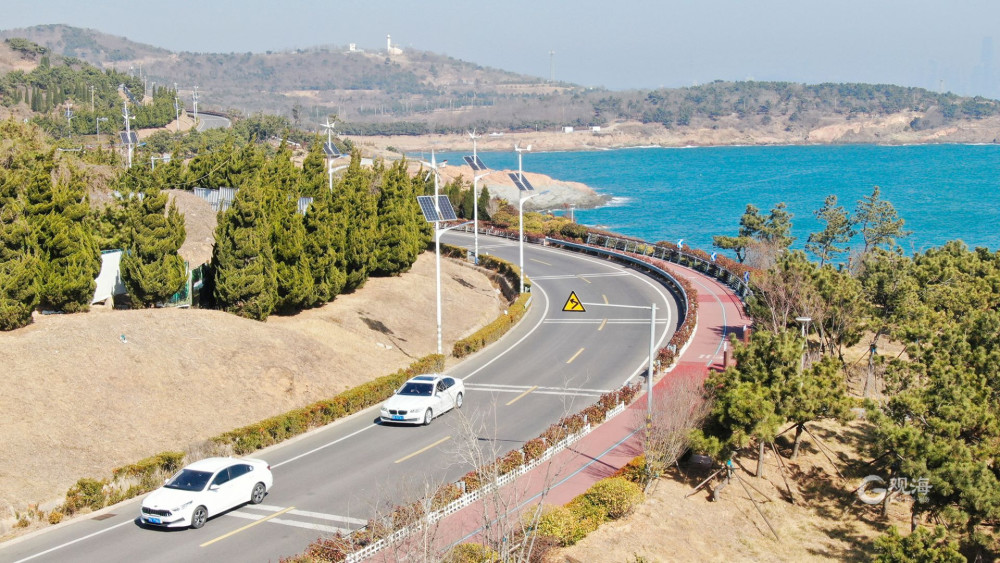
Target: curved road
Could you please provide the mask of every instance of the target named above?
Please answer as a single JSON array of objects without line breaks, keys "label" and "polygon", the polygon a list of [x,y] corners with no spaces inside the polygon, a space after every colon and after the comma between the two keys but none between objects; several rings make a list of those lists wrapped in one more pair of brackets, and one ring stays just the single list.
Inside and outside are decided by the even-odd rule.
[{"label": "curved road", "polygon": [[[464,419],[480,424],[479,441],[503,452],[520,447],[525,440],[536,437],[555,420],[595,402],[602,392],[618,387],[645,372],[650,328],[648,309],[591,306],[604,303],[640,307],[657,304],[656,348],[663,346],[677,326],[677,303],[662,285],[644,275],[604,260],[565,251],[525,244],[525,271],[533,283],[533,304],[517,327],[497,343],[447,371],[465,379],[468,390],[462,413],[447,413],[428,427],[385,426],[375,423],[377,406],[254,455],[270,462],[276,483],[262,505],[240,507],[215,518],[200,530],[163,531],[139,528],[135,522],[140,500],[134,499],[64,524],[0,545],[0,561],[271,561],[301,552],[308,543],[319,536],[359,528],[369,517],[401,502],[422,497],[425,485],[454,481],[473,468],[462,460],[460,424]],[[516,241],[480,236],[480,251],[517,262],[518,249]],[[587,312],[561,312],[572,290],[587,307]],[[443,237],[447,242],[471,247],[472,234],[449,232]]]},{"label": "curved road", "polygon": [[203,132],[209,129],[222,128],[227,128],[231,126],[231,120],[225,117],[211,115],[203,113],[199,113],[198,118],[198,122],[196,127],[198,132]]}]

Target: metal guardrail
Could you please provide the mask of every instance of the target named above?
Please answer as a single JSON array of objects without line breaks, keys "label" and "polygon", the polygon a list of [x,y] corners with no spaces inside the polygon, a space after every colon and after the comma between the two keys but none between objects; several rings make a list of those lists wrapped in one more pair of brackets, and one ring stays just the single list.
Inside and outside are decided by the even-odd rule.
[{"label": "metal guardrail", "polygon": [[672,291],[676,291],[680,297],[681,313],[678,318],[682,320],[687,317],[688,303],[688,296],[683,286],[674,276],[650,263],[628,255],[598,247],[577,243],[570,242],[559,239],[546,238],[544,242],[548,245],[559,245],[577,251],[603,255],[632,264],[656,274],[667,282]]},{"label": "metal guardrail", "polygon": [[752,296],[753,292],[746,280],[717,263],[679,249],[655,245],[641,241],[591,233],[587,237],[587,244],[644,255],[670,262],[695,268],[710,275],[732,287],[743,299]]}]

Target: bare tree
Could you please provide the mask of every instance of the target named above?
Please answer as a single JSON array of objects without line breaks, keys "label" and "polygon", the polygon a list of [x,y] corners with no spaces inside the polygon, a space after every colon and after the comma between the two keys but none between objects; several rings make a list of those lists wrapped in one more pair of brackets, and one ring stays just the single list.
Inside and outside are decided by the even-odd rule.
[{"label": "bare tree", "polygon": [[[688,448],[690,441],[690,431],[701,426],[711,409],[711,404],[705,397],[703,382],[699,374],[677,374],[676,376],[668,373],[654,402],[651,423],[646,443],[646,461],[652,477],[662,475],[666,468],[676,463],[678,459]],[[645,413],[637,414],[637,418],[645,418]]]}]

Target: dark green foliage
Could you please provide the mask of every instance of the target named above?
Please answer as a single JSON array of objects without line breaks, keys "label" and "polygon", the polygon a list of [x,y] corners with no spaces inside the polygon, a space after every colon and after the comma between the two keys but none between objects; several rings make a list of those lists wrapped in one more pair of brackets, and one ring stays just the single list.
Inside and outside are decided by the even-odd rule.
[{"label": "dark green foliage", "polygon": [[888,532],[875,539],[872,561],[878,563],[961,563],[968,560],[960,553],[958,543],[943,526],[937,526],[932,530],[923,527],[919,527],[907,536],[901,536],[895,526],[890,526]]},{"label": "dark green foliage", "polygon": [[418,179],[410,177],[406,170],[406,160],[400,160],[384,171],[378,196],[378,212],[376,245],[374,251],[376,259],[372,274],[379,276],[395,275],[409,270],[421,251],[426,247],[427,240],[423,237],[420,228],[424,220],[417,204],[416,198],[422,190],[422,185]]},{"label": "dark green foliage", "polygon": [[863,255],[874,248],[885,245],[890,250],[896,246],[896,240],[908,236],[911,232],[904,229],[904,220],[898,217],[894,207],[890,202],[881,199],[880,188],[875,186],[871,195],[863,197],[858,203],[854,220],[864,241]]},{"label": "dark green foliage", "polygon": [[28,174],[24,190],[25,212],[31,231],[31,245],[40,261],[39,305],[44,308],[69,313],[87,310],[96,286],[95,279],[100,270],[100,254],[90,228],[85,220],[89,211],[84,183],[71,171],[67,180],[54,182],[52,152],[45,157],[40,157]]},{"label": "dark green foliage", "polygon": [[305,252],[306,232],[302,216],[297,211],[298,194],[297,187],[299,173],[292,164],[289,150],[283,147],[273,159],[269,160],[260,177],[260,181],[265,194],[268,217],[271,227],[270,245],[274,256],[277,285],[277,299],[274,311],[286,313],[298,311],[309,304],[313,297],[313,281],[310,265],[310,256]]},{"label": "dark green foliage", "polygon": [[754,245],[764,245],[773,250],[778,251],[786,249],[796,240],[789,235],[791,228],[791,214],[787,212],[786,205],[779,201],[767,216],[763,216],[755,205],[748,204],[744,213],[740,220],[740,227],[738,236],[734,237],[726,236],[713,236],[713,246],[734,251],[741,264],[747,257],[747,251]]},{"label": "dark green foliage", "polygon": [[[122,279],[134,307],[150,307],[163,303],[184,287],[187,280],[187,272],[183,259],[177,254],[185,238],[184,220],[174,204],[168,205],[167,193],[151,190],[146,192],[135,193],[122,204],[128,209],[125,233],[126,238],[125,251],[120,262]],[[140,193],[145,197],[139,198]]]},{"label": "dark green foliage", "polygon": [[826,198],[823,207],[815,212],[816,217],[827,225],[820,233],[811,233],[805,246],[806,250],[820,258],[820,267],[836,255],[849,250],[845,245],[855,236],[856,232],[853,228],[853,222],[844,208],[837,205],[837,195],[831,195]]},{"label": "dark green foliage", "polygon": [[346,229],[342,222],[343,218],[335,212],[333,194],[328,190],[321,190],[314,200],[304,219],[306,237],[305,248],[310,258],[310,265],[313,282],[313,294],[310,305],[321,305],[333,300],[342,290],[346,281],[345,261],[343,255]]},{"label": "dark green foliage", "polygon": [[343,258],[346,275],[343,291],[350,292],[362,286],[376,266],[376,237],[378,232],[377,217],[377,202],[372,179],[380,175],[380,171],[369,171],[361,167],[361,151],[353,151],[351,161],[342,179],[334,187],[334,198],[335,220],[344,227],[344,244],[340,250]]},{"label": "dark green foliage", "polygon": [[736,365],[709,377],[704,386],[715,401],[706,427],[693,433],[693,448],[724,460],[752,441],[772,442],[781,423],[788,421],[799,425],[822,418],[846,418],[849,407],[839,361],[828,357],[802,370],[801,363],[803,340],[792,331],[784,331],[776,334],[762,330],[753,333],[749,345],[736,344],[734,350]]},{"label": "dark green foliage", "polygon": [[212,261],[214,272],[214,299],[220,308],[244,317],[263,321],[271,314],[277,302],[277,282],[274,259],[270,242],[272,231],[266,206],[264,189],[255,181],[242,186],[231,208],[221,216],[215,234],[215,244]]}]

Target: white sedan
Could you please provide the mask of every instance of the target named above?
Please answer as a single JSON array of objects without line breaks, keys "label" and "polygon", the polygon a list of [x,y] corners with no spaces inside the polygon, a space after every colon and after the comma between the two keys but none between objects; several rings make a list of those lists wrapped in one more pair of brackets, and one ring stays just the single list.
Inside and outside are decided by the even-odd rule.
[{"label": "white sedan", "polygon": [[268,464],[263,460],[247,458],[214,457],[200,460],[188,465],[166,481],[165,485],[147,496],[142,502],[140,512],[140,523],[166,527],[182,527],[201,528],[208,518],[247,503],[260,504],[273,484],[273,477]]},{"label": "white sedan", "polygon": [[428,374],[414,377],[406,382],[381,408],[380,420],[387,422],[428,425],[436,417],[454,408],[461,408],[464,400],[464,382],[460,379],[438,374]]}]

